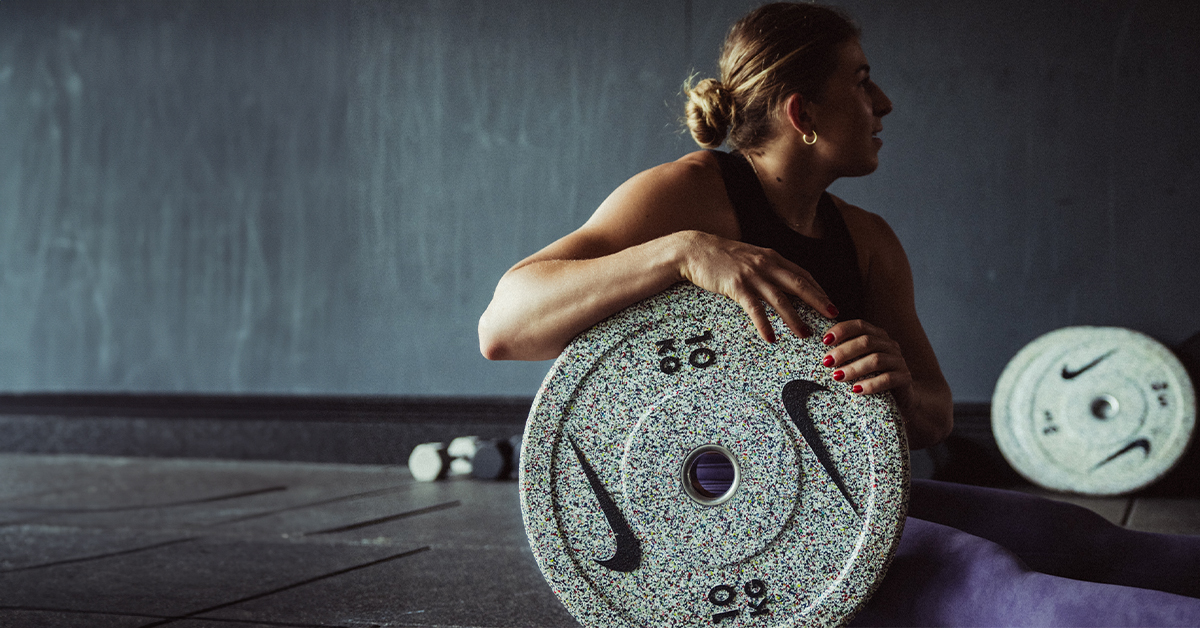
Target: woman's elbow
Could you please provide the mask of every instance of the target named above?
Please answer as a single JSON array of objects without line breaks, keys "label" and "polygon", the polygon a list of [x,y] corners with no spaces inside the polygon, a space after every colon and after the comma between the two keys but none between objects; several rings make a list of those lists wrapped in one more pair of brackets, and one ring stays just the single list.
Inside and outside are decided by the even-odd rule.
[{"label": "woman's elbow", "polygon": [[529,328],[510,325],[505,325],[491,317],[485,312],[478,326],[479,347],[482,355],[489,360],[509,360],[532,361],[557,358],[563,347],[555,347],[547,343],[546,339],[529,333]]},{"label": "woman's elbow", "polygon": [[505,335],[497,331],[486,311],[479,321],[478,330],[479,346],[481,354],[488,360],[499,360],[512,359],[510,356],[511,352],[505,340]]},{"label": "woman's elbow", "polygon": [[481,337],[480,342],[480,351],[485,359],[495,361],[504,359],[504,353],[501,346],[495,343],[490,343]]},{"label": "woman's elbow", "polygon": [[914,424],[909,424],[909,440],[911,449],[921,449],[935,445],[945,440],[952,432],[954,423],[953,416],[952,404],[947,403],[931,409]]},{"label": "woman's elbow", "polygon": [[486,339],[481,334],[480,343],[480,350],[482,355],[487,359],[493,361],[514,359],[508,346],[501,342],[498,342],[492,339]]},{"label": "woman's elbow", "polygon": [[954,422],[952,409],[942,420],[937,422],[933,430],[932,439],[932,444],[937,444],[942,442],[949,437],[953,429]]}]

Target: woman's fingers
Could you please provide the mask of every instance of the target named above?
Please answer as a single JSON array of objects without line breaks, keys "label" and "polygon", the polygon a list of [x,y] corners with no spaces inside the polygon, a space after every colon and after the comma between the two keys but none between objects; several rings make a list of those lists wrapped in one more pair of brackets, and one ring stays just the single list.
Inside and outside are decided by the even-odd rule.
[{"label": "woman's fingers", "polygon": [[774,343],[776,339],[775,333],[765,312],[764,306],[761,300],[752,296],[748,296],[737,297],[736,300],[747,314],[761,337],[768,343]]},{"label": "woman's fingers", "polygon": [[900,354],[899,344],[892,340],[885,330],[863,320],[857,319],[837,323],[828,329],[823,339],[824,344],[831,346],[830,354],[840,363],[848,361],[871,352],[882,351]]},{"label": "woman's fingers", "polygon": [[790,330],[796,335],[802,338],[808,338],[812,333],[802,320],[792,303],[790,295],[769,283],[765,283],[760,289],[764,301],[773,308]]},{"label": "woman's fingers", "polygon": [[866,378],[875,374],[894,373],[907,375],[908,371],[907,366],[903,359],[898,356],[889,354],[875,353],[846,364],[836,364],[830,367],[833,371],[833,377],[836,381],[853,382]]},{"label": "woman's fingers", "polygon": [[831,347],[822,364],[833,370],[832,379],[850,384],[854,393],[869,394],[898,388],[912,384],[912,376],[896,342],[891,339],[884,330],[861,320],[840,322],[830,328],[822,341]]},{"label": "woman's fingers", "polygon": [[792,295],[796,296],[818,311],[832,317],[837,315],[837,309],[832,304],[826,294],[807,271],[784,259],[775,255],[771,262],[777,264],[757,280],[755,290],[759,298],[774,309],[788,328],[798,337],[806,338],[813,333],[803,321],[792,302]]},{"label": "woman's fingers", "polygon": [[826,293],[807,271],[785,260],[781,260],[791,268],[784,267],[782,275],[777,277],[777,281],[790,292],[797,296],[815,310],[823,315],[832,318],[836,318],[839,312]]},{"label": "woman's fingers", "polygon": [[911,374],[906,370],[902,372],[895,371],[875,374],[869,377],[860,379],[852,384],[852,391],[861,394],[872,394],[891,390],[895,390],[912,383]]},{"label": "woman's fingers", "polygon": [[824,291],[808,272],[771,250],[706,234],[697,234],[697,240],[690,249],[688,258],[681,270],[682,277],[703,288],[724,294],[737,302],[747,314],[761,337],[768,342],[775,342],[776,336],[765,310],[767,305],[776,311],[786,326],[799,337],[808,337],[811,333],[792,304],[792,295],[796,296],[820,312],[835,317],[837,312]]},{"label": "woman's fingers", "polygon": [[743,290],[733,297],[747,314],[761,337],[768,343],[774,343],[777,338],[766,311],[767,304],[774,309],[789,329],[799,337],[809,337],[812,333],[802,321],[792,305],[788,296],[773,286],[765,283],[759,285],[757,290]]}]

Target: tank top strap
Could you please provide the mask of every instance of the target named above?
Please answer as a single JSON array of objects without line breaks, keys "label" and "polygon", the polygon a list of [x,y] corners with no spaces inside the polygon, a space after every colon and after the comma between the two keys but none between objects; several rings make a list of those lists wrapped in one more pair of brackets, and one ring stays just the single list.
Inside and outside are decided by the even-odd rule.
[{"label": "tank top strap", "polygon": [[770,204],[750,162],[742,154],[709,149],[719,163],[728,196],[735,210],[742,241],[752,243],[751,240],[761,240],[763,235],[761,231],[769,229],[773,213],[770,208]]}]

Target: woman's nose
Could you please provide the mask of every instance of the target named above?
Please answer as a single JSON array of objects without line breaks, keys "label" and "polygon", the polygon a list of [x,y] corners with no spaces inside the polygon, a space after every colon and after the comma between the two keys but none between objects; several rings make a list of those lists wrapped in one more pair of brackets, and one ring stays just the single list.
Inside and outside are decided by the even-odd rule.
[{"label": "woman's nose", "polygon": [[883,90],[876,86],[875,92],[873,100],[874,112],[877,117],[881,117],[885,116],[892,111],[893,104],[883,91]]}]

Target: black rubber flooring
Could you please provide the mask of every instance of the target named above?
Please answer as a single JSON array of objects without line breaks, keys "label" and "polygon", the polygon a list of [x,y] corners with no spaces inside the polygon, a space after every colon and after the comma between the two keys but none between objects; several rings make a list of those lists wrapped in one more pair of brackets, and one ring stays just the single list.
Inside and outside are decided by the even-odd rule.
[{"label": "black rubber flooring", "polygon": [[[520,516],[516,483],[457,479],[434,483],[415,483],[404,467],[299,463],[122,458],[67,455],[0,454],[0,626],[125,628],[157,626],[198,627],[283,626],[362,628],[372,626],[513,627],[527,628],[577,626],[546,586],[528,549]],[[1200,499],[1162,498],[1071,499],[1120,524],[1151,531],[1200,534]]]},{"label": "black rubber flooring", "polygon": [[520,517],[516,483],[460,480],[418,484],[403,467],[260,462],[235,462],[6,454],[0,456],[0,626],[57,627],[177,627],[300,626],[325,627],[412,626],[551,627],[577,625],[549,591],[529,552]]}]

